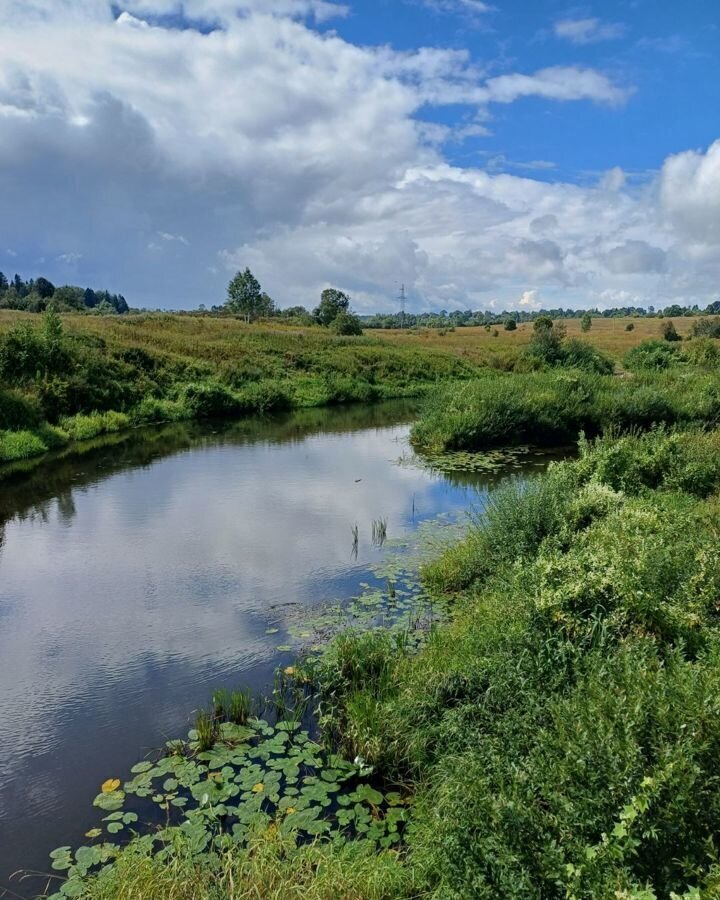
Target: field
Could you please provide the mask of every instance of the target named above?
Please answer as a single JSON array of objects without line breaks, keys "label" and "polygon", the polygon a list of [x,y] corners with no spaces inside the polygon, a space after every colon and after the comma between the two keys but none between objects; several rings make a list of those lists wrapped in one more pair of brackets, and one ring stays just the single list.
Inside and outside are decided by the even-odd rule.
[{"label": "field", "polygon": [[[445,331],[434,329],[423,329],[416,331],[392,330],[368,333],[377,334],[383,340],[403,346],[434,348],[451,352],[471,361],[486,363],[516,354],[530,342],[533,334],[533,323],[519,324],[516,331],[506,331],[501,325],[488,331],[483,327],[458,328],[454,331]],[[660,339],[662,320],[655,318],[622,318],[610,319],[594,318],[589,332],[582,333],[579,319],[565,319],[561,321],[567,332],[567,338],[581,338],[619,361],[630,348],[646,340]],[[679,334],[683,337],[688,336],[696,319],[691,316],[672,319]],[[630,331],[625,330],[629,323],[635,328]],[[492,336],[497,329],[497,337]]]}]

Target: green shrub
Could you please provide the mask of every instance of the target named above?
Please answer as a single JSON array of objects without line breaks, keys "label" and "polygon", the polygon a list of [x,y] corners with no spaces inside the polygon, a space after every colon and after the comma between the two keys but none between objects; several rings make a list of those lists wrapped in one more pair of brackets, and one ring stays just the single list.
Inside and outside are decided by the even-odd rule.
[{"label": "green shrub", "polygon": [[15,430],[33,428],[39,424],[41,417],[38,403],[16,391],[0,389],[0,430]]},{"label": "green shrub", "polygon": [[628,351],[623,360],[623,364],[629,371],[664,370],[677,365],[680,360],[679,350],[674,344],[657,340],[647,340]]},{"label": "green shrub", "polygon": [[330,324],[330,330],[339,335],[352,336],[361,336],[363,332],[360,320],[356,315],[348,312],[340,312]]},{"label": "green shrub", "polygon": [[130,417],[133,424],[140,425],[180,421],[191,417],[191,411],[182,402],[152,397],[144,397],[139,404],[132,409]]},{"label": "green shrub", "polygon": [[241,409],[245,412],[262,414],[270,411],[287,409],[292,406],[293,395],[286,385],[277,381],[263,381],[246,386],[238,394],[238,401]]},{"label": "green shrub", "polygon": [[180,392],[179,398],[183,405],[190,410],[193,417],[200,418],[207,418],[231,416],[237,414],[242,407],[238,397],[231,391],[219,383],[218,382],[197,382],[184,385]]},{"label": "green shrub", "polygon": [[720,317],[701,317],[693,323],[692,331],[694,336],[712,338],[720,338]]}]

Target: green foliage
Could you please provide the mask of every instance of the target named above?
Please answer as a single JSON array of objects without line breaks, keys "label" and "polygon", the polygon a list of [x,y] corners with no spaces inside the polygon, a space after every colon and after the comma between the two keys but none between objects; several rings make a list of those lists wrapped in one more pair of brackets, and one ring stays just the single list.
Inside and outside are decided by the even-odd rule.
[{"label": "green foliage", "polygon": [[586,333],[590,331],[592,327],[592,317],[587,313],[582,316],[581,321],[581,328],[582,332]]},{"label": "green foliage", "polygon": [[333,288],[323,290],[319,306],[314,310],[313,315],[316,321],[321,325],[328,326],[332,323],[342,314],[348,314],[350,299],[346,293]]},{"label": "green foliage", "polygon": [[[92,321],[79,332],[68,329],[67,320],[50,311],[41,323],[15,325],[0,334],[0,430],[33,432],[46,444],[39,430],[44,423],[60,423],[77,416],[88,417],[114,412],[125,415],[130,426],[206,417],[261,414],[283,409],[418,395],[429,385],[446,378],[464,378],[478,369],[448,352],[390,345],[372,338],[335,336],[330,329],[311,328],[307,333],[258,325],[251,329],[231,319],[206,320],[169,316]],[[110,419],[81,419],[68,429],[73,439],[107,433]]]},{"label": "green foliage", "polygon": [[238,271],[228,285],[226,307],[229,311],[244,316],[249,323],[263,315],[269,315],[272,311],[273,305],[271,299],[263,293],[260,284],[247,267],[243,272]]},{"label": "green foliage", "polygon": [[656,424],[713,424],[720,421],[720,384],[713,375],[696,370],[677,374],[649,373],[623,379],[557,371],[507,375],[488,375],[466,383],[442,386],[430,395],[422,416],[412,429],[411,440],[417,449],[431,454],[446,451],[473,451],[516,443],[532,443],[538,445],[558,445],[577,438],[581,431],[592,436],[609,430],[646,429]]},{"label": "green foliage", "polygon": [[635,326],[634,323],[630,322],[625,325],[625,331],[627,332],[631,332],[635,330]]},{"label": "green foliage", "polygon": [[366,729],[367,707],[373,710],[375,765],[385,778],[416,782],[417,794],[408,842],[408,864],[429,896],[488,897],[642,897],[699,896],[719,885],[714,841],[720,824],[720,801],[716,788],[716,755],[720,746],[720,636],[715,600],[720,593],[720,551],[717,546],[718,434],[658,432],[582,445],[580,461],[555,465],[528,486],[513,483],[501,489],[470,530],[459,568],[457,547],[426,571],[436,589],[464,590],[453,621],[433,633],[420,653],[396,661],[377,685],[377,646],[353,646],[348,678],[332,673],[328,683],[348,684],[351,699],[336,717],[348,734]]},{"label": "green foliage", "polygon": [[516,319],[512,318],[505,319],[504,328],[507,331],[515,331],[517,328],[517,323]]},{"label": "green foliage", "polygon": [[702,317],[693,323],[692,332],[695,337],[720,338],[720,317],[716,317],[710,318]]},{"label": "green foliage", "polygon": [[338,335],[353,336],[362,336],[362,326],[359,318],[355,315],[346,311],[341,311],[335,317],[330,324],[331,330]]},{"label": "green foliage", "polygon": [[674,343],[660,340],[647,340],[632,348],[624,357],[623,364],[628,370],[633,371],[653,370],[658,371],[670,368],[678,364],[680,360],[679,349]]}]

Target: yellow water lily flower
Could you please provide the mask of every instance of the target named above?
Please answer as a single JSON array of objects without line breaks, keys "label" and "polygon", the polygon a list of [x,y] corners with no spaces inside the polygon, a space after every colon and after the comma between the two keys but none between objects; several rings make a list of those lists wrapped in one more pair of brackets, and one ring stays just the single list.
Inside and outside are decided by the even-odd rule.
[{"label": "yellow water lily flower", "polygon": [[254,785],[251,790],[255,793],[260,793],[264,791],[264,783],[261,782]]},{"label": "yellow water lily flower", "polygon": [[107,794],[112,793],[119,788],[121,783],[119,779],[108,779],[101,785],[101,789],[102,793]]},{"label": "yellow water lily flower", "polygon": [[296,672],[296,668],[293,666],[289,666],[284,669],[284,674],[288,676],[294,676]]}]

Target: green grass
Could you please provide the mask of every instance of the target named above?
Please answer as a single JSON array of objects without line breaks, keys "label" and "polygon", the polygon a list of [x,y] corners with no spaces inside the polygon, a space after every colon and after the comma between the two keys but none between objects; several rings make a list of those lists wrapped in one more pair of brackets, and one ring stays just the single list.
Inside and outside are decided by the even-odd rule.
[{"label": "green grass", "polygon": [[122,321],[92,322],[82,317],[49,315],[42,319],[0,315],[0,433],[19,432],[25,436],[4,439],[6,460],[44,453],[42,429],[47,425],[59,426],[64,442],[86,440],[136,425],[220,417],[233,418],[281,410],[420,396],[441,380],[469,378],[478,372],[477,365],[444,350],[397,346],[373,337],[343,337],[321,328],[294,329],[258,325],[249,327],[233,319],[218,320],[167,315],[136,317]]},{"label": "green grass", "polygon": [[487,374],[468,382],[440,386],[430,396],[420,419],[412,430],[412,442],[418,450],[433,453],[448,451],[477,451],[490,447],[521,443],[540,445],[562,445],[576,440],[581,431],[593,436],[611,430],[646,429],[657,424],[676,425],[715,425],[720,419],[720,380],[713,371],[688,366],[675,370],[648,372],[622,378],[559,370],[522,374]]}]

